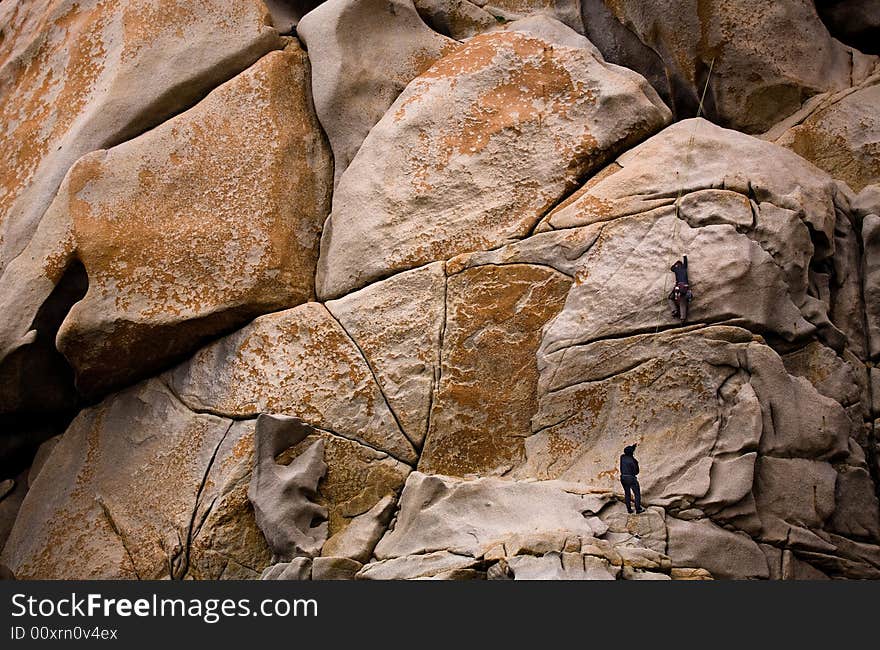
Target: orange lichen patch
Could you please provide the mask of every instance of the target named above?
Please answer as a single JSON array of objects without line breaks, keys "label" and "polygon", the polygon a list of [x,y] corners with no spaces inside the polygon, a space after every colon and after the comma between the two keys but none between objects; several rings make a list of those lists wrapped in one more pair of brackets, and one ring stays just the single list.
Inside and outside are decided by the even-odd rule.
[{"label": "orange lichen patch", "polygon": [[[820,114],[792,129],[793,137],[788,147],[837,179],[845,181],[854,191],[858,192],[868,185],[880,181],[880,141],[866,142],[857,147],[841,133],[823,125]],[[863,118],[866,122],[860,125],[863,133],[871,133],[871,126],[875,132],[880,132],[880,119],[868,123],[867,118]]]},{"label": "orange lichen patch", "polygon": [[106,64],[107,51],[104,45],[104,30],[109,21],[113,2],[98,2],[91,10],[82,10],[76,2],[71,5],[66,13],[56,16],[47,11],[37,25],[31,25],[41,34],[32,47],[21,52],[16,60],[6,61],[0,75],[0,86],[4,91],[0,96],[0,124],[5,125],[0,132],[0,168],[6,170],[0,176],[0,224],[4,223],[13,204],[26,188],[46,156],[60,145],[75,120],[83,111]]},{"label": "orange lichen patch", "polygon": [[45,498],[46,520],[38,520],[32,512],[27,523],[32,536],[19,544],[26,555],[17,575],[57,579],[87,577],[156,579],[168,576],[169,552],[183,550],[198,492],[212,454],[230,423],[210,416],[195,415],[182,408],[154,383],[124,392],[81,414],[64,437],[67,453],[56,469],[55,483],[34,486]]},{"label": "orange lichen patch", "polygon": [[121,57],[123,61],[136,58],[142,49],[150,47],[162,36],[171,33],[182,39],[185,35],[185,29],[197,20],[190,4],[179,0],[159,0],[154,2],[133,4],[126,7],[122,15],[123,35],[123,49]]},{"label": "orange lichen patch", "polygon": [[[312,272],[323,211],[313,187],[319,184],[314,171],[304,164],[314,131],[300,130],[299,125],[307,119],[306,99],[299,90],[304,80],[289,56],[270,54],[251,76],[219,90],[192,120],[186,114],[176,121],[174,132],[157,133],[146,146],[170,150],[164,161],[152,155],[142,156],[138,141],[108,152],[103,174],[93,178],[87,194],[97,197],[88,210],[74,212],[74,223],[83,262],[98,285],[113,286],[117,311],[130,312],[136,303],[143,306],[131,315],[147,319],[169,312],[175,315],[194,314],[231,301],[259,300],[283,306],[307,299],[312,294]],[[243,295],[237,279],[249,278],[253,286]],[[290,202],[289,196],[297,196],[302,202]]]},{"label": "orange lichen patch", "polygon": [[[198,106],[137,139],[101,153],[85,157],[71,170],[70,209],[79,255],[89,275],[89,292],[71,315],[59,341],[77,371],[113,378],[116,373],[154,367],[165,356],[175,356],[212,333],[266,312],[302,303],[312,297],[320,231],[329,206],[330,169],[329,154],[308,96],[309,73],[304,53],[295,45],[282,52],[272,52],[246,72],[218,89]],[[88,354],[72,343],[96,332],[102,333]],[[170,338],[164,350],[155,347],[155,336],[162,327]]]},{"label": "orange lichen patch", "polygon": [[537,407],[537,369],[536,354],[543,326],[561,310],[570,285],[567,278],[547,268],[523,265],[475,267],[449,278],[446,328],[441,359],[441,380],[434,400],[426,444],[419,466],[422,471],[460,476],[472,473],[483,474],[502,471],[520,462],[524,456],[523,441],[530,433],[530,420]]},{"label": "orange lichen patch", "polygon": [[461,47],[459,43],[452,41],[445,43],[439,51],[432,47],[424,47],[412,53],[406,65],[400,69],[395,71],[395,80],[404,86],[410,82],[413,78],[423,74],[427,71],[439,60],[451,55]]},{"label": "orange lichen patch", "polygon": [[490,66],[498,53],[498,47],[502,44],[516,39],[521,35],[512,33],[495,33],[478,35],[467,41],[463,47],[458,48],[451,54],[442,58],[423,73],[422,79],[453,79],[460,76],[473,74]]},{"label": "orange lichen patch", "polygon": [[309,436],[299,444],[284,452],[279,458],[279,463],[288,464],[318,440],[323,439],[325,443],[324,460],[328,466],[327,472],[318,485],[318,503],[328,509],[329,521],[329,532],[331,536],[344,529],[352,518],[368,511],[387,494],[399,494],[410,471],[409,467],[358,443],[324,432],[320,432]]},{"label": "orange lichen patch", "polygon": [[179,394],[197,396],[199,402],[234,417],[252,416],[264,411],[298,417],[314,426],[362,441],[407,462],[415,461],[414,450],[398,427],[368,366],[346,333],[321,304],[309,303],[296,308],[257,319],[252,325],[220,343],[201,350],[189,364],[175,374],[174,382]]}]

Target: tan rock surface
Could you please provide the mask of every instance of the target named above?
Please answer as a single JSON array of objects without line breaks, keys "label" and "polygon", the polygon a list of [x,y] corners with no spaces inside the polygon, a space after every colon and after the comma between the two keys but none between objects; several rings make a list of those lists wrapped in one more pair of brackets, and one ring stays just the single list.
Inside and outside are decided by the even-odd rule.
[{"label": "tan rock surface", "polygon": [[446,275],[442,264],[438,263],[399,274],[336,300],[327,302],[326,307],[358,346],[376,376],[377,381],[403,431],[418,449],[423,445],[428,426],[429,409],[436,376],[439,371],[440,341],[447,301]]},{"label": "tan rock surface", "polygon": [[776,142],[791,149],[834,177],[847,183],[857,193],[866,186],[880,182],[880,72],[873,77],[873,82],[831,99],[778,138]]},{"label": "tan rock surface", "polygon": [[89,276],[89,289],[84,299],[74,306],[59,332],[58,345],[77,371],[79,387],[89,394],[153,370],[198,346],[206,338],[242,324],[256,315],[305,302],[311,298],[319,232],[328,207],[330,162],[309,98],[308,60],[295,43],[282,52],[271,53],[241,75],[216,90],[194,108],[137,139],[82,159],[71,171],[69,206],[77,250]]},{"label": "tan rock surface", "polygon": [[537,407],[538,372],[536,356],[542,328],[561,308],[570,284],[569,278],[548,267],[522,265],[486,265],[465,270],[449,278],[446,294],[447,306],[438,386],[432,404],[430,426],[424,450],[418,463],[422,472],[463,476],[500,474],[521,463],[524,456],[524,441],[530,433],[530,420]]},{"label": "tan rock surface", "polygon": [[[333,211],[324,229],[317,281],[318,297],[334,298],[388,274],[467,251],[490,248],[527,234],[540,217],[582,177],[617,151],[655,131],[669,119],[669,113],[642,77],[597,59],[588,50],[549,43],[516,31],[479,35],[412,81],[366,138],[356,160],[345,173],[334,196]],[[612,104],[616,115],[612,122],[602,119]]]},{"label": "tan rock surface", "polygon": [[0,150],[3,156],[0,199],[0,271],[25,247],[69,167],[83,154],[121,142],[157,124],[193,102],[213,86],[239,72],[267,52],[281,46],[276,32],[270,27],[265,5],[256,1],[211,0],[197,5],[176,0],[168,0],[159,8],[128,0],[36,1],[12,3],[0,49],[0,124]]},{"label": "tan rock surface", "polygon": [[591,492],[588,487],[559,481],[535,482],[517,482],[494,478],[483,478],[469,481],[415,472],[408,477],[400,502],[400,508],[394,528],[381,539],[374,552],[378,559],[398,558],[442,550],[462,556],[479,557],[494,546],[523,533],[564,531],[571,536],[581,535],[587,537],[604,534],[608,528],[595,515],[609,499],[608,493]]},{"label": "tan rock surface", "polygon": [[316,111],[331,144],[334,161],[334,187],[351,162],[370,130],[381,118],[410,81],[427,70],[434,62],[457,47],[457,42],[433,31],[424,24],[410,0],[328,0],[307,14],[297,25],[297,33],[308,50],[310,59]]},{"label": "tan rock surface", "polygon": [[860,81],[853,78],[853,59],[867,58],[833,39],[817,15],[813,2],[804,0],[757,5],[749,0],[709,0],[698,3],[688,0],[651,0],[644,2],[605,2],[615,17],[637,35],[642,42],[660,55],[671,87],[676,115],[679,119],[695,116],[711,66],[705,106],[707,115],[713,120],[750,133],[763,131],[784,117],[795,112],[809,96],[832,90],[840,90]]},{"label": "tan rock surface", "polygon": [[191,414],[158,380],[150,380],[82,412],[55,448],[28,494],[1,560],[20,578],[161,578],[169,575],[169,566],[178,578],[186,569],[186,555],[206,471],[217,448],[230,433],[233,423],[215,416]]},{"label": "tan rock surface", "polygon": [[234,417],[253,417],[262,412],[294,416],[313,426],[366,444],[408,463],[416,461],[415,451],[396,423],[367,363],[349,337],[323,305],[308,303],[297,308],[260,317],[243,329],[202,349],[189,361],[174,369],[170,376],[171,385],[184,402],[196,411],[211,411]]}]

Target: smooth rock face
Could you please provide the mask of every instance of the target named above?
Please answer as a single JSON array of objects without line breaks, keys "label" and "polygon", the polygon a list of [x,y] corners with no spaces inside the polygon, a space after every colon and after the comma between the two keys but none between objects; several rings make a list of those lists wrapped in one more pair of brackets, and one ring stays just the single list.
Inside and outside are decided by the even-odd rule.
[{"label": "smooth rock face", "polygon": [[880,182],[880,75],[876,75],[873,84],[845,94],[842,98],[826,107],[819,108],[803,121],[790,129],[775,142],[791,149],[834,177],[847,183],[854,192],[859,192],[866,186]]},{"label": "smooth rock face", "polygon": [[501,473],[522,462],[524,451],[523,443],[530,433],[530,419],[536,409],[538,376],[536,354],[543,326],[560,310],[571,283],[568,277],[548,267],[523,265],[488,265],[467,269],[450,277],[446,291],[447,303],[439,383],[433,400],[427,441],[419,463],[419,470],[430,473],[482,476]]},{"label": "smooth rock face", "polygon": [[[636,332],[663,327],[668,323],[666,296],[672,285],[668,266],[683,254],[689,254],[689,274],[696,299],[691,310],[691,321],[743,321],[750,327],[792,340],[812,333],[815,328],[823,341],[839,350],[845,346],[845,335],[828,318],[844,278],[839,276],[826,293],[817,288],[809,264],[829,259],[835,249],[836,211],[844,201],[832,179],[794,154],[771,144],[696,119],[676,124],[623,155],[546,217],[536,231],[594,225],[602,232],[588,254],[590,273],[577,280],[569,300],[595,292],[600,285],[611,304],[591,307],[589,318],[607,322],[612,329],[621,321]],[[609,326],[566,323],[565,315],[555,327],[578,328],[578,340],[589,340],[589,333],[599,334]],[[626,272],[617,272],[622,263]]]},{"label": "smooth rock face", "polygon": [[271,53],[233,80],[214,91],[197,106],[143,136],[112,149],[85,157],[70,171],[68,206],[78,254],[90,278],[86,297],[74,306],[58,333],[58,346],[77,371],[78,385],[86,394],[96,392],[158,367],[199,345],[205,338],[240,325],[256,315],[305,302],[312,296],[318,236],[328,208],[330,161],[310,101],[308,65],[305,55],[294,43],[283,52]]},{"label": "smooth rock face", "polygon": [[164,3],[161,10],[138,1],[112,0],[14,2],[4,23],[4,37],[0,47],[0,123],[4,124],[0,139],[3,173],[0,177],[0,270],[25,247],[69,167],[83,154],[121,142],[163,121],[227,78],[232,77],[267,52],[281,46],[276,32],[270,27],[265,5],[256,1],[211,0],[195,5],[177,0]]},{"label": "smooth rock face", "polygon": [[186,570],[184,559],[198,520],[202,481],[215,451],[231,431],[233,422],[209,415],[197,415],[184,408],[158,379],[123,392],[80,414],[51,454],[29,492],[1,559],[21,579],[107,578],[154,579],[168,575],[170,566],[177,577]]},{"label": "smooth rock face", "polygon": [[404,462],[415,462],[416,454],[411,444],[399,428],[365,359],[346,333],[323,305],[308,303],[297,308],[260,317],[248,326],[202,350],[171,373],[171,384],[184,402],[198,411],[206,410],[234,417],[254,417],[262,412],[298,417],[311,426],[353,439],[387,453]]},{"label": "smooth rock face", "polygon": [[[336,189],[331,216],[324,228],[317,280],[318,297],[333,298],[395,272],[471,250],[491,248],[528,233],[543,213],[581,178],[619,150],[658,129],[669,119],[668,111],[642,77],[597,59],[589,50],[558,45],[511,30],[477,36],[412,81],[370,133]],[[615,120],[602,119],[613,105]]]},{"label": "smooth rock face", "polygon": [[314,429],[296,418],[261,414],[257,419],[255,431],[255,464],[247,496],[254,507],[256,521],[270,546],[274,561],[288,562],[297,557],[315,557],[328,537],[327,510],[314,502],[318,484],[328,469],[324,459],[324,440],[316,441],[286,467],[277,463],[276,458],[281,452],[305,439]]},{"label": "smooth rock face", "polygon": [[326,306],[362,352],[403,431],[416,447],[421,448],[426,435],[431,397],[438,368],[438,360],[447,298],[446,275],[442,264],[438,263],[400,274],[337,300],[327,302]]},{"label": "smooth rock face", "polygon": [[[370,447],[345,438],[322,431],[309,437],[280,455],[279,463],[295,460],[319,440],[324,444],[324,459],[328,466],[327,472],[318,485],[315,502],[328,510],[328,555],[358,557],[361,553],[370,551],[384,531],[392,512],[384,511],[393,505],[411,469],[408,465]],[[354,546],[359,547],[349,555]]]},{"label": "smooth rock face", "polygon": [[686,567],[705,567],[714,577],[741,579],[770,577],[766,558],[759,547],[746,534],[730,532],[706,520],[691,522],[683,522],[670,517],[667,521],[669,534],[668,553],[675,566]]},{"label": "smooth rock face", "polygon": [[[759,6],[749,0],[711,0],[695,3],[690,0],[651,0],[644,2],[606,2],[607,6],[619,21],[662,58],[672,94],[673,109],[678,119],[696,116],[702,93],[706,87],[705,112],[711,119],[745,132],[760,132],[797,110],[805,99],[817,93],[842,89],[860,81],[852,76],[852,59],[864,56],[833,39],[817,15],[812,0],[794,0],[783,3],[764,3]],[[636,67],[650,77],[651,68]]]},{"label": "smooth rock face", "polygon": [[424,24],[410,0],[328,0],[307,14],[297,25],[297,33],[308,50],[310,59],[316,111],[333,149],[335,187],[354,157],[371,128],[379,121],[400,93],[412,79],[426,71],[436,60],[455,49],[458,43],[433,31]]},{"label": "smooth rock face", "polygon": [[379,543],[374,552],[379,560],[444,550],[461,556],[478,557],[497,544],[522,533],[540,531],[566,531],[570,536],[603,534],[608,529],[595,515],[610,498],[608,494],[583,491],[577,485],[551,481],[529,483],[490,478],[465,481],[413,472],[405,485],[395,526]]}]

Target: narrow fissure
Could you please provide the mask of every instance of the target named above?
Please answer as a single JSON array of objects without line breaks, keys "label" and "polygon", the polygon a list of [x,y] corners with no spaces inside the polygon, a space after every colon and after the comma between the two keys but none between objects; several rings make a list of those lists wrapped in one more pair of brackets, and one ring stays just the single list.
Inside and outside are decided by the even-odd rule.
[{"label": "narrow fissure", "polygon": [[385,404],[392,416],[401,434],[408,440],[414,451],[418,452],[418,448],[415,442],[403,426],[395,410],[390,403],[379,379],[376,371],[364,351],[340,320],[335,317],[324,304],[324,308],[329,317],[337,324],[357,351],[372,375],[373,381],[382,397]]}]

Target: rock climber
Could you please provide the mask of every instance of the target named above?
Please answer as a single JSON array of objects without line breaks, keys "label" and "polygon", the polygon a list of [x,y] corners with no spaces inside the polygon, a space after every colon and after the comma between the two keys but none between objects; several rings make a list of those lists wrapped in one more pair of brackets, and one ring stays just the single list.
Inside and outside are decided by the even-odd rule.
[{"label": "rock climber", "polygon": [[668,301],[672,314],[672,318],[679,318],[683,323],[687,317],[688,306],[693,297],[692,291],[689,286],[688,271],[688,262],[686,254],[682,261],[677,259],[670,269],[675,274],[675,284],[671,292],[668,296]]},{"label": "rock climber", "polygon": [[634,496],[636,513],[641,513],[645,511],[641,506],[641,501],[640,486],[637,477],[639,470],[638,462],[634,456],[636,444],[624,447],[623,453],[620,457],[620,478],[625,494],[625,502],[626,508],[629,513],[633,512],[631,505],[631,492]]}]

